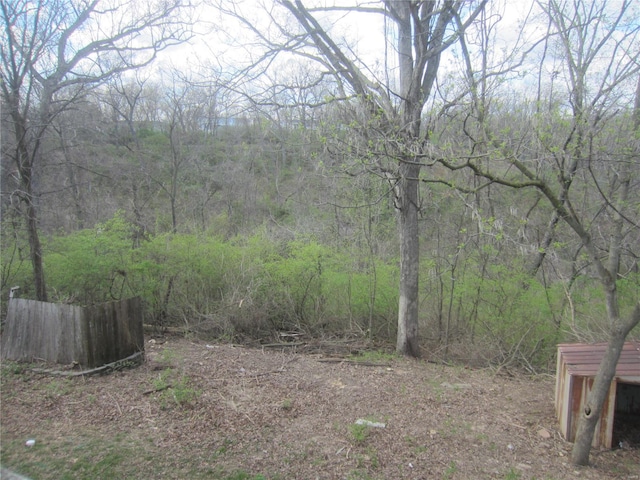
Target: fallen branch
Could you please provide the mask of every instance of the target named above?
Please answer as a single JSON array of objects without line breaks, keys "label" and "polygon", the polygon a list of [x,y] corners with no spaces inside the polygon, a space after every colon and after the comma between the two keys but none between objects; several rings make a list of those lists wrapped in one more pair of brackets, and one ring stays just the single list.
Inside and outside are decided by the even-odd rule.
[{"label": "fallen branch", "polygon": [[137,352],[127,357],[116,361],[93,369],[78,371],[63,371],[52,369],[32,368],[32,372],[57,376],[74,377],[80,376],[100,374],[132,367],[141,364],[144,358],[144,352]]},{"label": "fallen branch", "polygon": [[256,378],[269,375],[282,373],[286,371],[283,367],[279,369],[267,372],[258,373],[250,375],[247,376],[250,378]]},{"label": "fallen branch", "polygon": [[344,363],[356,365],[375,367],[389,367],[392,365],[388,363],[382,363],[366,361],[361,361],[348,359],[338,358],[328,358],[324,359],[319,359],[316,361],[323,363]]},{"label": "fallen branch", "polygon": [[158,392],[166,390],[174,387],[170,384],[168,384],[154,389],[148,390],[143,392],[143,395],[147,395]]},{"label": "fallen branch", "polygon": [[259,345],[263,348],[277,348],[292,347],[303,346],[307,344],[304,342],[278,342],[280,343],[263,344]]}]

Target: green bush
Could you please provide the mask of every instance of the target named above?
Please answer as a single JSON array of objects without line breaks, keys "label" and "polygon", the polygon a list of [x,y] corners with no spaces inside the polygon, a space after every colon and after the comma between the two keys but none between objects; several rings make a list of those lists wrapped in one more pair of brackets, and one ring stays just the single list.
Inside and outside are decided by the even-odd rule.
[{"label": "green bush", "polygon": [[502,364],[507,363],[530,367],[547,367],[548,360],[553,357],[557,342],[561,339],[564,314],[564,292],[562,284],[544,285],[526,273],[522,265],[512,259],[509,266],[500,263],[498,258],[484,263],[480,257],[465,258],[463,265],[456,271],[455,282],[451,282],[451,275],[449,271],[443,275],[447,281],[442,281],[442,291],[431,292],[428,303],[433,310],[430,316],[429,327],[439,333],[433,337],[448,350],[448,345],[463,344],[465,349],[459,354],[469,356],[463,360]]},{"label": "green bush", "polygon": [[133,253],[134,259],[131,275],[132,290],[146,300],[152,320],[164,323],[189,322],[216,310],[225,296],[228,287],[226,283],[226,273],[236,268],[239,256],[238,249],[215,238],[188,234],[164,234],[152,238]]},{"label": "green bush", "polygon": [[[265,338],[279,331],[297,331],[314,335],[354,333],[365,334],[371,338],[391,341],[395,338],[398,297],[398,265],[392,257],[385,261],[372,255],[366,246],[331,247],[309,237],[286,241],[274,239],[263,229],[251,236],[225,239],[211,235],[178,233],[150,236],[143,243],[135,242],[135,227],[119,212],[113,218],[92,228],[44,240],[45,273],[51,300],[88,304],[140,295],[146,303],[147,322],[161,326],[178,326],[202,336]],[[470,253],[459,247],[455,276],[451,275],[452,256],[423,260],[421,267],[423,338],[445,348],[458,342],[487,362],[547,366],[558,341],[573,339],[578,331],[582,340],[601,340],[606,332],[606,315],[601,284],[585,276],[574,280],[569,303],[565,286],[560,281],[546,285],[528,275],[521,259],[502,258],[499,246],[489,245]],[[31,283],[31,266],[28,256],[28,244],[19,225],[3,229],[2,286],[22,285],[25,296]],[[622,315],[629,314],[640,293],[640,278],[636,273],[618,281]]]},{"label": "green bush", "polygon": [[375,282],[370,271],[359,271],[347,255],[312,241],[295,241],[287,244],[279,254],[271,250],[263,262],[263,268],[254,300],[266,314],[268,322],[274,329],[304,331],[315,334],[326,331],[367,330],[372,317],[385,321],[396,308],[394,269],[378,267]]},{"label": "green bush", "polygon": [[368,331],[388,335],[393,329],[397,300],[397,269],[379,262],[358,264],[350,256],[312,240],[277,242],[260,233],[248,238],[221,239],[214,236],[187,234],[162,234],[151,237],[137,247],[133,241],[134,227],[118,213],[114,218],[96,227],[52,239],[45,257],[47,280],[55,299],[89,304],[136,295],[144,298],[149,323],[161,326],[183,326],[188,330],[210,335],[230,337],[241,336],[262,337],[277,331],[301,331],[313,334],[325,332]]},{"label": "green bush", "polygon": [[91,229],[82,230],[66,236],[56,236],[49,242],[44,258],[46,280],[52,293],[51,298],[55,301],[65,301],[83,304],[93,304],[129,296],[131,292],[127,277],[131,262],[132,238],[132,227],[119,212],[110,220]]},{"label": "green bush", "polygon": [[[5,299],[9,297],[9,289],[15,286],[21,286],[20,295],[29,296],[30,292],[29,286],[33,283],[32,267],[29,255],[29,245],[23,223],[20,219],[10,218],[7,214],[0,225],[0,242],[2,247],[0,250],[0,298]],[[7,302],[0,302],[4,308]],[[2,315],[4,318],[4,311]]]}]

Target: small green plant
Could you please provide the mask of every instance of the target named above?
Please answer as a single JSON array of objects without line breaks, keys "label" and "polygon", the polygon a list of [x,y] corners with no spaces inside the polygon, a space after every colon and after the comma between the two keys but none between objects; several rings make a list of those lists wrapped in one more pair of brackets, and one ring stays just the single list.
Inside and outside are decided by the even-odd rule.
[{"label": "small green plant", "polygon": [[49,398],[53,398],[62,396],[67,394],[71,392],[72,388],[71,382],[68,380],[59,380],[55,379],[45,385],[45,395]]},{"label": "small green plant", "polygon": [[201,393],[189,385],[189,378],[185,376],[175,379],[172,377],[176,374],[173,369],[167,369],[160,373],[157,379],[153,380],[153,386],[155,391],[160,392],[161,406],[164,409],[168,408],[169,404],[174,404],[178,406],[184,406],[194,403]]},{"label": "small green plant", "polygon": [[2,367],[2,377],[9,377],[13,375],[18,376],[22,375],[26,370],[25,365],[17,362],[9,361],[4,361]]},{"label": "small green plant", "polygon": [[372,350],[370,351],[364,351],[350,357],[351,360],[358,362],[387,363],[390,362],[398,357],[395,353],[390,353],[379,350]]},{"label": "small green plant", "polygon": [[450,480],[454,475],[457,471],[458,469],[457,465],[455,461],[452,461],[446,469],[443,475],[443,479],[448,480]]},{"label": "small green plant", "polygon": [[505,478],[505,480],[518,480],[521,476],[521,474],[516,470],[512,467],[506,475]]},{"label": "small green plant", "polygon": [[281,406],[282,410],[286,411],[290,411],[293,407],[293,403],[291,399],[287,398],[283,400]]},{"label": "small green plant", "polygon": [[447,418],[444,422],[443,434],[446,436],[455,436],[458,432],[459,428],[457,424],[455,423],[453,419],[449,418]]},{"label": "small green plant", "polygon": [[353,439],[357,444],[363,444],[368,437],[369,433],[369,429],[368,425],[355,423],[350,425],[350,432]]},{"label": "small green plant", "polygon": [[165,348],[162,352],[160,356],[160,361],[165,364],[170,365],[171,365],[176,361],[178,356],[176,352],[169,348]]},{"label": "small green plant", "polygon": [[371,478],[366,472],[359,470],[354,470],[350,472],[349,473],[347,479],[350,480],[370,480]]},{"label": "small green plant", "polygon": [[242,470],[238,470],[230,475],[231,476],[226,477],[225,480],[266,480],[266,477],[264,475],[260,474],[253,476],[249,474]]},{"label": "small green plant", "polygon": [[378,455],[376,450],[370,447],[368,448],[367,449],[367,454],[369,458],[370,462],[371,468],[376,469],[379,467],[379,462]]},{"label": "small green plant", "polygon": [[153,386],[156,391],[160,391],[165,390],[171,386],[168,380],[170,375],[174,372],[172,369],[166,369],[159,374],[157,378],[153,382]]},{"label": "small green plant", "polygon": [[421,443],[417,438],[409,436],[408,436],[404,439],[410,448],[411,446],[413,450],[416,454],[420,454],[423,453],[427,451],[427,446]]},{"label": "small green plant", "polygon": [[441,383],[441,380],[438,378],[431,378],[426,382],[434,396],[434,400],[439,403],[443,401],[445,394],[445,390]]},{"label": "small green plant", "polygon": [[214,454],[217,455],[224,455],[233,444],[233,440],[226,438],[223,442],[223,444],[216,450]]},{"label": "small green plant", "polygon": [[188,385],[188,377],[182,377],[171,389],[166,391],[171,393],[173,399],[178,406],[184,406],[192,403],[196,401],[200,394],[200,392],[193,388]]}]

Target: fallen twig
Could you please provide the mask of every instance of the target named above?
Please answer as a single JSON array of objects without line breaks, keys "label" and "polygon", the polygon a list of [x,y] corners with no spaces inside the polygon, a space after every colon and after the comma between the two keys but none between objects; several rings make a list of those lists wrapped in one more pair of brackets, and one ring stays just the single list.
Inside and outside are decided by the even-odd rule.
[{"label": "fallen twig", "polygon": [[171,384],[168,384],[163,386],[149,390],[143,392],[143,395],[148,395],[157,392],[163,391],[173,387]]},{"label": "fallen twig", "polygon": [[304,342],[278,342],[280,343],[263,344],[259,345],[263,348],[277,348],[292,347],[303,346],[307,344]]},{"label": "fallen twig", "polygon": [[361,361],[348,359],[338,358],[327,358],[323,359],[319,359],[316,361],[323,363],[344,363],[356,365],[375,367],[389,367],[392,365],[388,363],[382,363],[366,361]]},{"label": "fallen twig", "polygon": [[53,369],[48,369],[36,368],[30,369],[34,372],[51,375],[60,376],[73,377],[98,374],[105,373],[140,364],[144,357],[144,352],[136,352],[128,357],[93,369],[78,371],[61,371]]}]

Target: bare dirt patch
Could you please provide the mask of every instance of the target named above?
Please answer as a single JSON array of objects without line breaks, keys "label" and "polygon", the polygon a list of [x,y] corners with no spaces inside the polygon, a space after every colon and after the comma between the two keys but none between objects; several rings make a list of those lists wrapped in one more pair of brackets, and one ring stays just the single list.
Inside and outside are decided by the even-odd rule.
[{"label": "bare dirt patch", "polygon": [[[294,348],[260,349],[168,338],[148,341],[144,365],[108,375],[66,379],[39,374],[17,365],[3,364],[1,422],[3,465],[35,479],[86,478],[263,478],[490,479],[627,479],[640,478],[640,449],[593,451],[591,467],[577,468],[567,463],[571,446],[558,435],[553,408],[553,378],[497,375],[492,371],[438,365],[422,361],[371,355],[361,362],[320,353],[301,353]],[[385,426],[356,425],[358,419]],[[36,446],[25,447],[26,439],[36,439]]]}]

